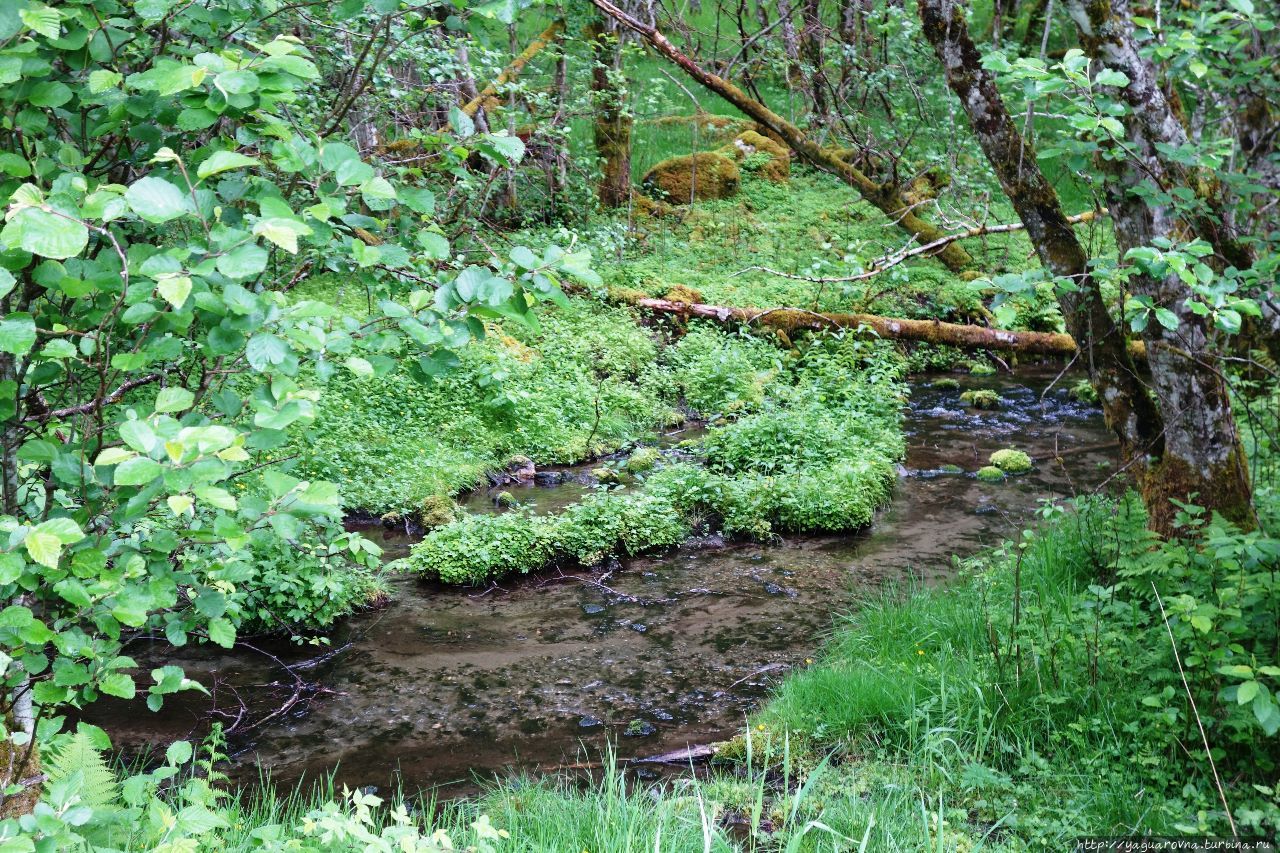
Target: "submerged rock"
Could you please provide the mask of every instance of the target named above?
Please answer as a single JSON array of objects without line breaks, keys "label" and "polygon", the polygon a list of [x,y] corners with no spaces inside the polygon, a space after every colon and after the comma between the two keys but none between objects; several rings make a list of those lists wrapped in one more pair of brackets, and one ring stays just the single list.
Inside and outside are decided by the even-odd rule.
[{"label": "submerged rock", "polygon": [[567,481],[570,477],[566,473],[557,471],[537,471],[534,476],[534,481],[536,485],[546,487],[555,486]]},{"label": "submerged rock", "polygon": [[701,152],[694,154],[669,158],[658,163],[641,179],[641,185],[646,194],[654,198],[678,204],[727,198],[739,192],[741,177],[737,164],[730,158],[714,152]]},{"label": "submerged rock", "polygon": [[596,728],[603,726],[603,721],[597,717],[591,715],[587,715],[580,718],[578,725],[579,728],[587,729]]}]

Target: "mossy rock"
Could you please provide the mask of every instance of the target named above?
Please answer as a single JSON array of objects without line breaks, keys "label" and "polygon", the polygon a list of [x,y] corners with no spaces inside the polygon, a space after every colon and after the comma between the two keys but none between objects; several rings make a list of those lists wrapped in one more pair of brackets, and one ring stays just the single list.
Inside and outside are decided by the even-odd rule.
[{"label": "mossy rock", "polygon": [[432,495],[425,498],[419,506],[418,517],[423,527],[428,531],[448,524],[456,520],[458,516],[458,508],[453,499],[445,495]]},{"label": "mossy rock", "polygon": [[641,447],[633,452],[624,465],[626,472],[633,474],[643,473],[653,469],[661,460],[661,454],[656,448],[648,447]]},{"label": "mossy rock", "polygon": [[1001,406],[1002,400],[996,392],[987,389],[965,391],[961,395],[961,401],[974,408],[981,409],[996,409]]},{"label": "mossy rock", "polygon": [[790,151],[786,146],[754,130],[749,130],[739,135],[729,144],[717,150],[716,152],[735,159],[745,170],[748,164],[759,162],[753,169],[763,178],[775,183],[786,183],[790,177]]},{"label": "mossy rock", "polygon": [[1022,451],[1010,448],[1006,448],[992,453],[989,458],[990,464],[1009,474],[1021,474],[1032,470],[1033,464],[1029,455]]},{"label": "mossy rock", "polygon": [[939,390],[960,390],[960,384],[956,379],[948,377],[944,377],[934,381],[931,386]]},{"label": "mossy rock", "polygon": [[1006,473],[999,468],[994,466],[984,466],[975,473],[978,480],[987,483],[1002,483],[1006,478]]},{"label": "mossy rock", "polygon": [[700,152],[695,154],[669,158],[658,163],[642,178],[641,185],[645,193],[653,198],[683,205],[691,201],[703,201],[729,198],[739,191],[741,180],[740,171],[733,159],[714,152]]},{"label": "mossy rock", "polygon": [[606,484],[615,484],[621,481],[619,473],[615,470],[606,466],[602,466],[591,470],[591,476],[595,478],[599,483]]},{"label": "mossy rock", "polygon": [[982,362],[971,362],[969,366],[969,371],[971,375],[979,376],[992,375],[996,374],[996,369],[992,365]]},{"label": "mossy rock", "polygon": [[513,507],[517,504],[517,500],[511,492],[504,490],[493,496],[493,503],[497,506],[505,508]]}]

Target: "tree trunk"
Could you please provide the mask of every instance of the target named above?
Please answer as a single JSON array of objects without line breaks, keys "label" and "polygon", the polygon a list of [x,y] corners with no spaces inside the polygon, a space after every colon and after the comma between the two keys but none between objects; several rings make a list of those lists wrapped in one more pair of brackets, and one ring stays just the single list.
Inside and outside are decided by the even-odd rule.
[{"label": "tree trunk", "polygon": [[1073,283],[1071,290],[1061,289],[1060,306],[1072,337],[1081,347],[1081,357],[1102,402],[1109,426],[1119,438],[1126,461],[1132,464],[1140,483],[1143,479],[1142,460],[1160,448],[1162,421],[1135,369],[1127,349],[1124,333],[1109,314],[1096,281],[1089,272],[1088,255],[1063,211],[1058,196],[1039,169],[1034,148],[1017,129],[991,74],[982,68],[981,55],[968,32],[963,6],[956,0],[918,0],[924,34],[936,51],[949,85],[964,107],[979,143],[1022,222],[1043,266],[1056,277]]},{"label": "tree trunk", "polygon": [[[1152,374],[1152,383],[1166,425],[1163,452],[1151,464],[1142,490],[1154,530],[1174,536],[1175,500],[1194,503],[1241,524],[1254,524],[1250,475],[1234,419],[1227,382],[1217,363],[1226,343],[1206,319],[1188,310],[1189,289],[1175,273],[1161,278],[1139,273],[1128,280],[1131,292],[1173,312],[1179,322],[1173,330],[1151,321],[1143,332]],[[1211,174],[1190,169],[1172,159],[1169,153],[1189,143],[1185,129],[1159,83],[1154,67],[1137,52],[1127,0],[1066,0],[1088,52],[1107,67],[1124,73],[1130,82],[1118,92],[1130,109],[1124,120],[1127,137],[1122,155],[1107,161],[1107,190],[1120,256],[1135,247],[1152,245],[1158,237],[1178,242],[1188,227],[1215,247],[1219,265],[1231,264],[1243,269],[1252,264],[1251,252],[1224,225],[1221,187]],[[1165,200],[1171,187],[1188,187],[1206,206],[1183,216]]]},{"label": "tree trunk", "polygon": [[617,208],[629,203],[631,191],[631,140],[632,118],[627,111],[625,90],[619,85],[621,70],[620,36],[617,32],[609,33],[602,22],[597,20],[588,25],[586,35],[591,48],[593,65],[591,86],[594,115],[593,133],[595,146],[602,163],[602,176],[598,191],[599,202],[606,208]]},{"label": "tree trunk", "polygon": [[[947,236],[940,229],[919,217],[902,197],[898,188],[890,184],[879,184],[838,156],[835,151],[823,147],[809,138],[797,127],[775,113],[762,103],[749,97],[734,84],[702,68],[681,52],[654,26],[640,22],[606,0],[591,0],[601,11],[641,36],[658,52],[678,66],[703,86],[720,96],[760,124],[778,134],[796,154],[817,168],[835,175],[851,186],[922,244],[934,242]],[[973,261],[968,253],[956,243],[948,243],[936,257],[954,271],[962,270]]]}]

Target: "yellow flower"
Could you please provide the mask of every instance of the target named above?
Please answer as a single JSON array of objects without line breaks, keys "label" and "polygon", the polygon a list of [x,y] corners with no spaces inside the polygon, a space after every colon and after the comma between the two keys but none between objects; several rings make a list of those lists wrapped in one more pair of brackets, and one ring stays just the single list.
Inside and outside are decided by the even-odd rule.
[{"label": "yellow flower", "polygon": [[806,658],[805,661],[806,665],[810,665],[814,662],[812,658]]},{"label": "yellow flower", "polygon": [[764,731],[766,727],[764,724],[759,724],[756,728],[760,731]]},{"label": "yellow flower", "polygon": [[917,655],[921,655],[922,656],[926,653],[921,649],[917,649]]}]

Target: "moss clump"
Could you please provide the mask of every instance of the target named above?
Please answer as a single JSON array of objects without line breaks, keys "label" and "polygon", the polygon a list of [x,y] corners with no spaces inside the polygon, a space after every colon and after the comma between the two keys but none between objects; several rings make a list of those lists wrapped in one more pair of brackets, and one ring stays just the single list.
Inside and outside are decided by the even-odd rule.
[{"label": "moss clump", "polygon": [[964,473],[964,469],[958,465],[948,463],[941,466],[938,470],[943,473],[948,474],[960,474]]},{"label": "moss clump", "polygon": [[456,520],[459,509],[453,499],[446,495],[437,494],[426,497],[419,506],[418,514],[419,520],[425,529],[430,530],[446,525]]},{"label": "moss clump", "polygon": [[1068,394],[1070,398],[1079,402],[1094,404],[1098,403],[1098,396],[1096,390],[1087,379],[1082,379],[1074,384],[1069,390]]},{"label": "moss clump", "polygon": [[701,152],[695,154],[669,158],[658,163],[642,178],[641,185],[644,191],[653,198],[679,204],[728,198],[738,192],[741,182],[740,172],[736,163],[730,158],[714,152]]},{"label": "moss clump", "polygon": [[938,390],[959,390],[960,384],[955,378],[945,377],[935,380],[931,385]]},{"label": "moss clump", "polygon": [[682,284],[675,284],[664,294],[664,298],[668,301],[685,304],[700,304],[705,302],[704,296],[700,291]]},{"label": "moss clump", "polygon": [[995,409],[1001,406],[1002,401],[999,395],[994,391],[986,389],[964,391],[961,395],[961,401],[974,408],[981,409]]},{"label": "moss clump", "polygon": [[643,473],[653,469],[661,460],[661,454],[656,448],[648,447],[642,447],[633,452],[624,465],[625,471],[632,474]]},{"label": "moss clump", "polygon": [[517,500],[511,492],[505,490],[496,494],[493,498],[494,504],[500,507],[509,508],[517,505]]},{"label": "moss clump", "polygon": [[969,366],[969,371],[971,375],[979,376],[992,375],[996,374],[996,370],[992,365],[982,362],[972,362]]},{"label": "moss clump", "polygon": [[748,130],[738,136],[729,144],[717,150],[718,153],[731,158],[740,163],[755,163],[754,170],[763,178],[775,183],[786,183],[790,177],[790,151],[786,146],[754,130]]},{"label": "moss clump", "polygon": [[990,483],[999,483],[1004,481],[1006,477],[1005,472],[999,468],[994,466],[984,466],[976,472],[977,479],[983,482]]},{"label": "moss clump", "polygon": [[1032,461],[1028,454],[1020,450],[1008,448],[996,451],[990,455],[989,460],[990,464],[1009,474],[1019,474],[1028,472],[1033,468]]},{"label": "moss clump", "polygon": [[600,483],[605,484],[614,484],[619,483],[621,479],[618,471],[606,466],[602,466],[591,470],[590,474]]}]

